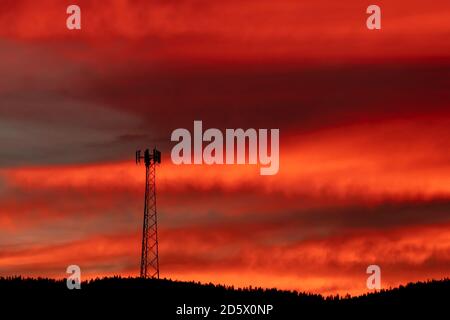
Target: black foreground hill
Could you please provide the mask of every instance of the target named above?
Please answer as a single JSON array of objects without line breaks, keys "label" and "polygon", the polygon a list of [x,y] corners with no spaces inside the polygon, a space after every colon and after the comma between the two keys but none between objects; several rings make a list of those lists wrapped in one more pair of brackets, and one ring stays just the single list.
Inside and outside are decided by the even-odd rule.
[{"label": "black foreground hill", "polygon": [[[60,318],[81,315],[81,319],[90,319],[95,316],[103,319],[107,317],[131,319],[138,317],[144,319],[298,319],[320,318],[324,317],[363,318],[376,316],[385,319],[395,314],[408,315],[415,315],[419,312],[438,314],[448,318],[450,303],[450,279],[413,283],[392,289],[355,297],[341,297],[337,296],[325,297],[321,295],[271,289],[252,288],[236,289],[219,285],[163,280],[112,277],[82,282],[80,290],[69,290],[66,285],[66,280],[58,280],[42,278],[34,279],[17,277],[7,278],[0,278],[0,310],[4,313],[18,315],[25,313],[35,316],[56,316]],[[209,307],[208,316],[200,312],[198,307]],[[198,314],[189,314],[193,307]],[[268,311],[268,305],[273,306],[273,310]],[[186,313],[181,315],[176,311]]]}]

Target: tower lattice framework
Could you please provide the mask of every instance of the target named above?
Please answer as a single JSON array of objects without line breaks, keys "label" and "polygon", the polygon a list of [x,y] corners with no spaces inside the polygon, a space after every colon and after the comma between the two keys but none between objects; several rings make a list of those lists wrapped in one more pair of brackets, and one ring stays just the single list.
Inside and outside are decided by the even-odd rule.
[{"label": "tower lattice framework", "polygon": [[145,196],[144,199],[144,215],[142,241],[141,258],[140,271],[140,277],[145,278],[155,278],[159,279],[159,267],[158,244],[157,212],[156,205],[156,167],[161,161],[161,154],[158,150],[154,149],[152,155],[147,148],[141,157],[140,150],[136,152],[136,163],[140,163],[141,159],[144,159],[146,171]]}]

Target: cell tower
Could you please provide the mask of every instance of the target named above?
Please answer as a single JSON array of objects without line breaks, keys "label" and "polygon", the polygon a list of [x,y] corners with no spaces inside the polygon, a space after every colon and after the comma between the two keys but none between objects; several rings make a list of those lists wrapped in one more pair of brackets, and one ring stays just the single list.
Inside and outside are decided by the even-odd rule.
[{"label": "cell tower", "polygon": [[136,164],[139,164],[143,158],[146,169],[146,180],[144,206],[144,219],[143,224],[142,247],[141,255],[140,276],[142,278],[159,278],[158,240],[157,231],[156,189],[156,184],[155,177],[156,165],[161,163],[161,152],[155,149],[154,147],[152,155],[147,148],[141,157],[141,150],[136,151]]}]

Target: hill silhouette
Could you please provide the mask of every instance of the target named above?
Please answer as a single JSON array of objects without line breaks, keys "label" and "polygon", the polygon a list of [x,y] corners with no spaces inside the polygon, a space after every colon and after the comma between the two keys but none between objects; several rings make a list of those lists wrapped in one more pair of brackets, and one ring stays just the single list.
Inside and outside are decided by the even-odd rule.
[{"label": "hill silhouette", "polygon": [[[3,311],[9,308],[17,312],[31,312],[35,315],[40,312],[47,316],[53,313],[57,315],[65,312],[107,316],[126,315],[130,320],[143,312],[149,315],[144,319],[298,319],[301,315],[312,314],[319,316],[343,316],[347,318],[360,315],[385,316],[393,312],[400,312],[404,315],[422,311],[447,313],[447,306],[450,295],[450,279],[413,283],[396,288],[354,297],[346,296],[331,296],[273,289],[251,288],[235,288],[218,285],[166,280],[112,277],[92,280],[82,282],[80,290],[67,290],[65,279],[59,280],[44,278],[9,277],[0,279],[0,293]],[[207,317],[203,315],[178,315],[177,310],[184,305],[185,308],[197,306],[210,306],[210,311]],[[274,309],[263,315],[262,308],[253,307],[247,310],[260,311],[257,315],[242,314],[238,315],[236,305],[272,305]],[[229,312],[234,310],[234,314],[222,314],[224,304],[234,306],[224,310]]]}]

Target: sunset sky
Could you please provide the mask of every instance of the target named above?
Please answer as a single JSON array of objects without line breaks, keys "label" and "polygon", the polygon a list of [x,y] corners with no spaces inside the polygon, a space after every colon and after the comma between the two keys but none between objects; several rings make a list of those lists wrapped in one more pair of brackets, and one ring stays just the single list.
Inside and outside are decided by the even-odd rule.
[{"label": "sunset sky", "polygon": [[[68,264],[80,265],[83,278],[108,275],[138,276],[139,271],[145,168],[134,165],[134,150],[157,146],[163,153],[162,163],[157,172],[157,190],[161,277],[244,286],[273,287],[330,294],[366,292],[367,265],[380,265],[384,289],[412,281],[450,277],[450,2],[446,0],[349,1],[187,0],[158,1],[142,0],[76,0],[0,0],[0,276],[11,275],[65,277]],[[202,120],[204,128],[280,128],[280,169],[276,176],[261,176],[255,165],[172,165],[170,132],[180,127],[193,131],[193,120]],[[366,29],[366,6],[377,3],[382,9],[382,30],[372,31]],[[66,7],[78,3],[82,13],[82,31],[66,29]]]}]

